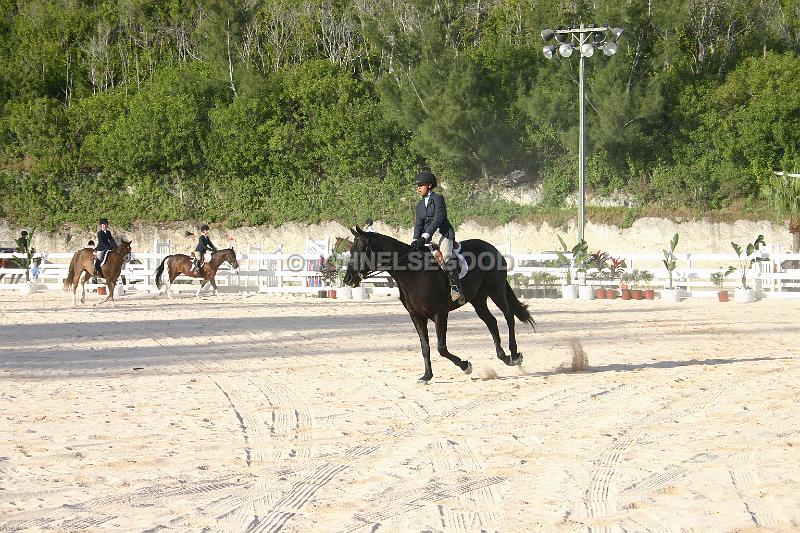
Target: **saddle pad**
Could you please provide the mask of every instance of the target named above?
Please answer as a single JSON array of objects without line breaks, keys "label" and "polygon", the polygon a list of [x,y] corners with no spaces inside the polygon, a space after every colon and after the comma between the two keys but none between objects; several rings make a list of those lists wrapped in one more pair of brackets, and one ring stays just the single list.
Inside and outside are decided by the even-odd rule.
[{"label": "saddle pad", "polygon": [[460,254],[461,246],[458,241],[454,247],[453,252],[456,256],[459,262],[460,268],[459,275],[459,279],[463,279],[469,271],[469,266],[464,256]]}]

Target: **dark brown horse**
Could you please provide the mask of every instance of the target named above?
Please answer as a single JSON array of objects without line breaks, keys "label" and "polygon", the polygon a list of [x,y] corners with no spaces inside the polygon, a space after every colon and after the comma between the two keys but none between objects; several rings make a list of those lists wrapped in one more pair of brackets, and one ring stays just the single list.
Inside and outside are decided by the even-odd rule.
[{"label": "dark brown horse", "polygon": [[[0,269],[17,269],[21,268],[18,258],[0,258]],[[22,279],[23,274],[10,274],[11,283],[15,283]],[[0,249],[0,252],[5,253],[12,253],[15,251],[12,249]],[[0,281],[5,275],[5,273],[0,273]]]},{"label": "dark brown horse", "polygon": [[[428,321],[433,319],[436,330],[438,352],[468,374],[472,372],[472,365],[449,352],[446,343],[448,313],[459,305],[451,300],[448,278],[428,252],[417,249],[390,237],[376,232],[365,232],[356,227],[352,232],[355,237],[344,283],[356,287],[365,278],[378,271],[386,271],[397,282],[400,292],[400,299],[410,316],[419,336],[424,362],[424,374],[418,381],[426,383],[433,377],[428,332]],[[517,351],[514,317],[533,326],[534,322],[525,304],[518,300],[506,279],[507,268],[504,258],[495,247],[485,241],[474,239],[461,241],[461,253],[470,259],[469,270],[462,282],[466,299],[488,327],[494,342],[497,357],[507,365],[516,365],[522,363],[523,355]],[[506,355],[502,347],[497,322],[487,304],[489,297],[503,314],[508,327],[510,355]]]},{"label": "dark brown horse", "polygon": [[[155,272],[156,285],[159,289],[166,284],[166,292],[169,298],[173,298],[170,287],[177,276],[181,274],[194,278],[201,279],[201,284],[195,296],[199,297],[201,291],[207,283],[211,283],[216,296],[217,288],[215,281],[215,276],[218,269],[223,262],[227,261],[234,270],[238,270],[239,266],[235,251],[231,248],[219,250],[213,253],[211,260],[203,264],[199,271],[193,270],[192,258],[183,254],[176,254],[165,257]],[[167,274],[166,278],[161,279],[166,268]]]},{"label": "dark brown horse", "polygon": [[[82,290],[81,303],[85,303],[85,284],[95,272],[95,251],[90,248],[83,248],[75,252],[71,261],[67,277],[64,284],[66,289],[73,289],[73,305],[77,305],[76,294],[79,282]],[[108,252],[105,262],[97,273],[98,276],[103,278],[107,289],[106,299],[100,299],[95,305],[106,302],[110,299],[115,305],[114,296],[114,289],[123,266],[131,252],[131,242],[122,239],[121,244],[114,249]]]}]

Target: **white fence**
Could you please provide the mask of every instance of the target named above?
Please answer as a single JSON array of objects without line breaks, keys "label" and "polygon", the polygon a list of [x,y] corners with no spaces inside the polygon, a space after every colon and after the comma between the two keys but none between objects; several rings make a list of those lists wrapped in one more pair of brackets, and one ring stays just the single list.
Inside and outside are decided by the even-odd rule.
[{"label": "white fence", "polygon": [[[217,273],[216,281],[222,290],[273,293],[315,293],[326,287],[318,270],[320,258],[319,254],[262,253],[259,248],[250,245],[247,252],[236,254],[241,268],[236,274],[225,262]],[[765,297],[800,298],[800,255],[762,249],[761,254],[767,260],[754,264],[748,275],[749,282]],[[678,265],[673,274],[673,283],[688,295],[703,297],[717,295],[710,280],[710,275],[731,265],[738,265],[738,258],[732,254],[676,254]],[[154,242],[154,252],[133,253],[122,273],[126,291],[156,291],[154,272],[169,250],[169,243]],[[510,267],[509,275],[520,273],[530,277],[536,272],[548,272],[563,282],[565,270],[557,266],[558,260],[556,253],[507,254]],[[43,258],[36,283],[49,289],[62,289],[73,253],[44,253],[36,255]],[[655,275],[654,288],[661,288],[669,277],[662,263],[663,254],[615,254],[610,256],[624,258],[628,269],[648,270]],[[24,269],[4,268],[0,272],[5,275],[0,282],[0,289],[16,288],[11,276],[24,275]],[[365,285],[381,292],[392,282],[385,273],[366,280]],[[196,290],[198,281],[182,276],[176,280],[173,290]],[[736,287],[742,274],[737,270],[726,279],[726,288]],[[591,285],[607,285],[613,282],[607,279],[589,280]],[[1,253],[0,258],[19,257],[19,254]]]}]

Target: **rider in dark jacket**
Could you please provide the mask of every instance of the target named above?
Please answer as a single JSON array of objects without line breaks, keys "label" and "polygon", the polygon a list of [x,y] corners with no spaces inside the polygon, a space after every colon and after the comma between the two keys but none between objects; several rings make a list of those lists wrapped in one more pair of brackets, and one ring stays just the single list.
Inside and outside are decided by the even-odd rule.
[{"label": "rider in dark jacket", "polygon": [[109,251],[115,249],[117,245],[108,227],[109,223],[107,218],[101,218],[99,221],[100,228],[97,234],[97,243],[95,247],[95,254],[96,258],[95,265],[95,278],[99,272],[102,277],[101,266],[104,261],[105,257]]},{"label": "rider in dark jacket", "polygon": [[216,246],[212,243],[208,235],[209,231],[209,226],[204,223],[201,227],[201,236],[199,237],[199,241],[193,253],[194,259],[193,266],[193,270],[199,271],[203,263],[204,263],[205,253],[209,250],[216,253],[217,249]]},{"label": "rider in dark jacket", "polygon": [[442,267],[447,273],[451,287],[451,299],[461,304],[465,304],[465,299],[459,276],[459,265],[457,259],[452,252],[455,240],[454,228],[448,219],[444,197],[432,191],[438,185],[435,175],[428,171],[424,171],[415,176],[415,184],[421,198],[416,207],[416,211],[413,246],[422,247],[430,241],[434,233],[438,230],[440,234],[439,246],[442,256]]}]

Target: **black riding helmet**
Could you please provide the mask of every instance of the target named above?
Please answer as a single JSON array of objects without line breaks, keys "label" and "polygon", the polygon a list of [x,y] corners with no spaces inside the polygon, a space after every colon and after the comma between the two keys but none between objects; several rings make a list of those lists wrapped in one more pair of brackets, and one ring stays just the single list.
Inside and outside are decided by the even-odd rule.
[{"label": "black riding helmet", "polygon": [[437,178],[431,172],[427,171],[422,171],[416,176],[414,181],[415,185],[425,184],[429,184],[431,188],[435,188],[437,185]]},{"label": "black riding helmet", "polygon": [[209,226],[207,224],[203,224],[200,228],[201,231],[209,230]]},{"label": "black riding helmet", "polygon": [[99,224],[103,224],[108,225],[109,223],[107,218],[100,218],[99,220]]}]

